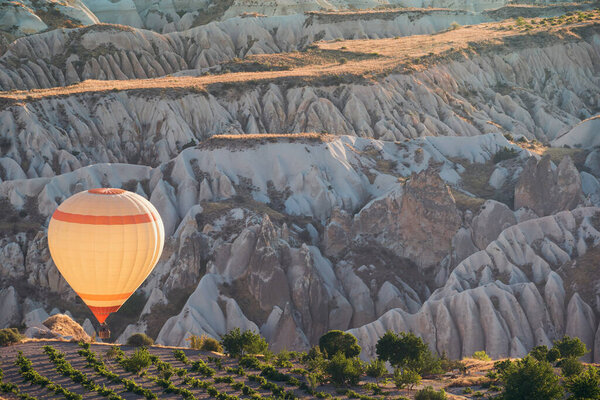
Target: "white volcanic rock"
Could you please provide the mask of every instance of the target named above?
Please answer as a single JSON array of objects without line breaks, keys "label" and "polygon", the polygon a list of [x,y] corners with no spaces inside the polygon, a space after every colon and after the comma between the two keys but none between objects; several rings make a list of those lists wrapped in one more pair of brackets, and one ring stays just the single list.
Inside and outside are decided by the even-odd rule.
[{"label": "white volcanic rock", "polygon": [[[34,10],[20,2],[19,3],[15,3],[7,1],[2,1],[0,4],[0,30],[10,32],[19,35],[28,35],[40,32],[48,28],[48,26],[35,14]],[[13,31],[14,27],[16,27],[16,31]]]},{"label": "white volcanic rock", "polygon": [[[575,247],[576,238],[585,235],[589,241],[600,241],[600,234],[589,222],[600,213],[598,208],[580,208],[570,212],[562,212],[552,216],[526,221],[505,229],[485,250],[476,253],[466,259],[453,270],[444,287],[440,288],[427,300],[415,315],[398,309],[391,310],[374,322],[349,331],[357,337],[363,349],[362,357],[367,359],[373,356],[375,342],[387,329],[411,331],[421,336],[438,352],[444,351],[452,358],[469,356],[475,351],[483,349],[494,357],[510,356],[519,357],[535,345],[548,344],[565,334],[583,338],[593,355],[597,321],[591,309],[576,293],[566,306],[562,280],[551,270],[582,254]],[[543,297],[538,290],[541,284],[547,288]],[[548,247],[551,243],[555,251],[541,250],[544,246]]]},{"label": "white volcanic rock", "polygon": [[503,230],[517,223],[517,220],[514,215],[513,211],[504,204],[493,200],[487,200],[481,207],[478,215],[474,217],[471,226],[473,234],[473,243],[480,249],[485,249],[490,242],[496,239]]},{"label": "white volcanic rock", "polygon": [[545,156],[538,162],[535,158],[531,158],[524,169],[515,188],[515,208],[528,207],[538,215],[542,216],[553,214],[561,210],[572,209],[582,202],[582,186],[580,174],[569,156],[565,156],[556,168],[552,163],[549,156]]},{"label": "white volcanic rock", "polygon": [[133,0],[120,0],[116,1],[104,0],[83,0],[86,5],[94,14],[98,20],[105,23],[126,25],[137,28],[143,28],[143,23],[137,10]]},{"label": "white volcanic rock", "polygon": [[24,255],[18,243],[12,242],[3,247],[0,251],[0,276],[5,276],[15,278],[23,275],[25,271]]},{"label": "white volcanic rock", "polygon": [[46,319],[50,318],[48,314],[43,308],[38,308],[31,311],[24,315],[22,323],[28,328],[33,327],[40,327]]},{"label": "white volcanic rock", "polygon": [[20,306],[17,294],[13,286],[9,286],[0,290],[0,329],[16,326],[20,323]]},{"label": "white volcanic rock", "polygon": [[552,141],[552,145],[558,147],[566,146],[573,147],[593,148],[600,145],[600,138],[598,135],[598,131],[600,131],[600,116],[595,116],[593,117],[582,121],[564,134]]}]

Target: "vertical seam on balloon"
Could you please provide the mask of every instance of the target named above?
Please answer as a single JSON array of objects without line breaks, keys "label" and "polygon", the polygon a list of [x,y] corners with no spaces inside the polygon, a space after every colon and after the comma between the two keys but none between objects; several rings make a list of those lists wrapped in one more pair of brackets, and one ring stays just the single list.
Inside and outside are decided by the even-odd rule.
[{"label": "vertical seam on balloon", "polygon": [[[134,275],[135,270],[139,268],[138,266],[139,246],[139,232],[140,226],[136,224],[134,231],[136,236],[135,249],[135,254],[133,266],[129,271],[129,273],[126,279],[125,278],[122,284],[129,288],[131,287],[132,289],[131,291],[133,294],[138,288],[132,288],[132,279],[132,275]],[[135,206],[138,207],[135,201],[134,202],[129,193],[126,193],[125,198],[131,203]]]}]

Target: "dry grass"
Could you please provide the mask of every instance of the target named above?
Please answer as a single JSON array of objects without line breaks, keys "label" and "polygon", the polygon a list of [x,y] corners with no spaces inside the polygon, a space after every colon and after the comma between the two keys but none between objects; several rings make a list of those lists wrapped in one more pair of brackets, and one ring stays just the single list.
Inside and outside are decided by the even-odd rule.
[{"label": "dry grass", "polygon": [[241,150],[251,148],[260,145],[270,143],[309,143],[314,144],[332,142],[336,137],[330,134],[310,133],[298,133],[296,134],[259,134],[237,135],[226,134],[224,135],[216,135],[200,143],[197,147],[201,149],[213,149],[227,147],[228,149]]},{"label": "dry grass", "polygon": [[486,200],[482,198],[478,197],[473,197],[469,196],[462,192],[455,189],[451,188],[451,192],[455,200],[456,204],[459,209],[464,211],[469,210],[476,213],[485,202]]},{"label": "dry grass", "polygon": [[[564,20],[559,24],[537,24],[530,27],[517,26],[513,20],[468,26],[431,35],[422,35],[372,40],[353,40],[317,43],[307,57],[313,57],[316,64],[303,65],[298,59],[302,55],[286,53],[255,58],[271,65],[290,66],[285,70],[246,72],[236,72],[218,75],[208,75],[197,77],[174,77],[170,76],[152,79],[139,79],[119,81],[88,80],[71,86],[42,89],[0,92],[0,104],[11,105],[11,100],[30,101],[44,97],[70,95],[78,93],[156,89],[173,91],[177,89],[202,91],[223,90],[222,85],[229,85],[233,88],[287,79],[291,84],[310,81],[325,85],[337,85],[341,79],[352,83],[362,79],[375,79],[396,72],[421,71],[436,63],[449,59],[459,59],[488,51],[510,51],[510,47],[543,46],[558,42],[581,40],[581,36],[592,34],[596,31],[600,21],[600,13],[595,11],[587,20]],[[341,55],[346,61],[341,63]]]}]

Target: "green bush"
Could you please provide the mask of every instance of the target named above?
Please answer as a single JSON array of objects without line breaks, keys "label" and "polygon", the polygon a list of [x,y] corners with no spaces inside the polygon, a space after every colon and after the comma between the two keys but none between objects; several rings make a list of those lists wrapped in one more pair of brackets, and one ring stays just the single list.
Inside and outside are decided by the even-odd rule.
[{"label": "green bush", "polygon": [[342,384],[357,385],[363,372],[362,362],[357,358],[347,358],[342,351],[333,356],[326,366],[326,371],[333,383],[340,385]]},{"label": "green bush", "polygon": [[258,354],[268,350],[268,345],[263,337],[259,334],[249,330],[241,332],[239,328],[235,328],[223,336],[221,340],[221,344],[226,353],[232,357],[240,357],[246,354]]},{"label": "green bush", "polygon": [[545,361],[539,361],[529,355],[524,358],[515,362],[507,361],[499,371],[501,376],[500,379],[504,384],[503,400],[520,400],[524,399],[533,400],[558,400],[563,398],[563,389],[559,382],[559,378],[555,375],[551,364]]},{"label": "green bush", "polygon": [[401,389],[406,387],[411,390],[417,385],[421,382],[421,376],[415,371],[409,368],[402,368],[404,369],[397,368],[394,373],[394,382],[397,388]]},{"label": "green bush", "polygon": [[586,345],[578,338],[572,338],[568,336],[564,336],[561,340],[554,341],[554,348],[558,349],[560,353],[560,358],[564,358],[573,357],[578,358],[584,356],[588,351]]},{"label": "green bush", "polygon": [[548,362],[553,363],[560,359],[561,357],[560,351],[558,348],[554,347],[550,349],[549,349],[547,354],[546,359]]},{"label": "green bush", "polygon": [[442,372],[440,360],[432,354],[428,347],[421,338],[411,333],[402,332],[398,335],[391,331],[387,331],[378,341],[376,345],[376,353],[379,359],[383,361],[388,361],[393,367],[410,368],[421,374],[436,374]]},{"label": "green bush", "polygon": [[378,384],[380,378],[386,374],[387,370],[384,361],[376,359],[372,359],[371,362],[365,365],[365,369],[366,375],[374,378]]},{"label": "green bush", "polygon": [[223,349],[220,343],[215,339],[206,335],[199,336],[195,335],[192,335],[185,340],[190,342],[189,347],[196,350],[210,351],[222,353]]},{"label": "green bush", "polygon": [[428,386],[423,389],[418,391],[415,395],[415,400],[446,400],[447,398],[446,392],[443,389],[439,391],[434,390],[432,386]]},{"label": "green bush", "polygon": [[0,346],[7,346],[13,344],[19,343],[23,338],[22,336],[16,328],[6,328],[4,329],[0,329]]},{"label": "green bush", "polygon": [[565,377],[571,377],[579,374],[583,372],[584,368],[583,364],[577,359],[573,357],[569,357],[560,361],[559,365],[561,369],[562,375]]},{"label": "green bush", "polygon": [[503,148],[494,154],[493,161],[495,164],[505,160],[511,159],[517,157],[519,153],[516,149],[507,147],[503,147]]},{"label": "green bush", "polygon": [[487,354],[486,352],[482,350],[483,351],[477,351],[473,353],[472,358],[477,360],[484,361],[490,361],[491,359]]},{"label": "green bush", "polygon": [[154,340],[150,337],[143,333],[135,333],[128,338],[126,344],[130,346],[140,347],[145,346],[151,346],[154,344]]},{"label": "green bush", "polygon": [[360,355],[361,348],[357,343],[356,337],[351,334],[343,332],[339,330],[331,330],[319,338],[319,347],[326,357],[331,359],[335,355],[340,352],[344,354],[345,357],[350,358]]},{"label": "green bush", "polygon": [[572,395],[569,400],[596,400],[600,399],[600,374],[598,369],[590,365],[585,371],[567,380],[566,385],[565,385],[567,389]]},{"label": "green bush", "polygon": [[138,373],[143,370],[150,366],[152,363],[151,355],[145,347],[141,347],[136,350],[130,357],[122,357],[119,363],[126,371],[134,373]]},{"label": "green bush", "polygon": [[539,346],[537,346],[532,349],[529,354],[531,356],[537,360],[540,361],[549,361],[548,358],[548,354],[549,350],[547,346],[543,345]]},{"label": "green bush", "polygon": [[260,361],[254,356],[248,355],[244,355],[239,361],[239,365],[245,368],[256,369],[256,370],[260,369],[261,365]]}]

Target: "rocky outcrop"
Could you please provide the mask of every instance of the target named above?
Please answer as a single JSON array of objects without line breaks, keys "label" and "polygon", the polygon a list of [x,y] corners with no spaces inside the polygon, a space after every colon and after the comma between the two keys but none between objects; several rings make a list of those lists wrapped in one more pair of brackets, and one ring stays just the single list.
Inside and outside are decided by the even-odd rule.
[{"label": "rocky outcrop", "polygon": [[515,188],[515,208],[528,207],[538,215],[543,216],[553,214],[561,210],[569,210],[574,208],[582,202],[582,186],[580,174],[569,156],[565,156],[556,168],[553,164],[549,156],[545,156],[539,161],[533,158],[529,160],[523,171]]},{"label": "rocky outcrop", "polygon": [[561,270],[562,265],[595,249],[600,240],[600,233],[595,221],[600,212],[598,208],[582,208],[569,212],[561,212],[553,216],[526,221],[505,229],[487,248],[468,257],[452,271],[445,285],[434,292],[417,313],[411,314],[398,309],[389,311],[373,323],[351,330],[363,347],[363,358],[373,357],[376,340],[388,329],[414,332],[421,336],[438,352],[446,352],[450,358],[466,357],[479,350],[484,350],[493,357],[510,356],[519,358],[535,345],[548,344],[565,334],[580,337],[592,351],[586,359],[591,360],[594,353],[597,321],[589,305],[576,293],[568,297]]}]

